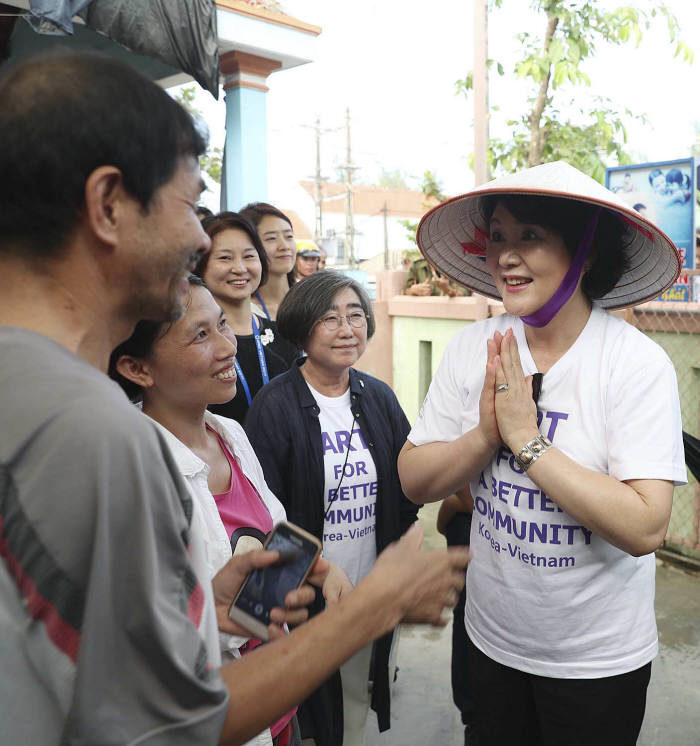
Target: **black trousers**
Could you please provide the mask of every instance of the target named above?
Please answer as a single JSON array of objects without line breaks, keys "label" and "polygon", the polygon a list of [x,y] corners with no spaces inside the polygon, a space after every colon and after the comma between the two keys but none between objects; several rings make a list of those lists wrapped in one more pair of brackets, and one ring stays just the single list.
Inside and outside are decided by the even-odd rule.
[{"label": "black trousers", "polygon": [[[466,592],[463,587],[453,613],[451,675],[453,701],[460,711],[462,722],[465,726],[474,721],[474,705],[469,675],[468,638],[465,628],[464,619]],[[465,513],[456,513],[446,527],[447,546],[460,546],[469,545],[472,515]]]},{"label": "black trousers", "polygon": [[497,663],[481,652],[469,641],[470,681],[476,706],[476,717],[480,738],[480,746],[635,746],[645,713],[646,693],[651,671],[651,663],[629,673],[597,679],[557,679],[528,674]]}]

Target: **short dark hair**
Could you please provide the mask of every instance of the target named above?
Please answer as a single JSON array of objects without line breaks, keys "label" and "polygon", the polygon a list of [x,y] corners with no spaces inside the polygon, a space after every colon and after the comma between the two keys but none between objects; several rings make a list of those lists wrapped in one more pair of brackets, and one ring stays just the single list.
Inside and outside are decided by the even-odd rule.
[{"label": "short dark hair", "polygon": [[[108,367],[108,375],[121,386],[131,401],[137,401],[141,399],[142,389],[138,384],[123,376],[117,369],[117,363],[120,357],[126,355],[138,359],[148,359],[152,352],[156,341],[165,335],[171,327],[173,322],[156,322],[148,320],[143,320],[137,323],[131,336],[115,348],[111,354]],[[206,287],[204,280],[190,273],[188,280],[190,286],[197,286]]]},{"label": "short dark hair", "polygon": [[653,185],[653,181],[656,177],[660,175],[663,176],[663,172],[660,168],[655,168],[650,171],[648,175],[648,179],[649,183]]},{"label": "short dark hair", "polygon": [[[269,260],[255,228],[246,218],[239,213],[225,211],[203,219],[201,224],[203,229],[208,236],[213,239],[217,234],[230,229],[242,230],[248,235],[259,257],[262,267],[260,287],[266,283],[269,272]],[[204,277],[211,251],[201,256],[197,266],[193,272],[200,277]]]},{"label": "short dark hair", "polygon": [[120,169],[125,190],[147,211],[158,188],[171,180],[181,156],[191,155],[196,158],[206,150],[206,143],[196,129],[191,116],[161,88],[127,64],[101,54],[89,52],[68,52],[64,50],[34,57],[11,68],[0,80],[0,244],[6,250],[31,252],[36,258],[57,255],[65,245],[84,206],[85,183],[90,174],[100,166],[111,165]]},{"label": "short dark hair", "polygon": [[257,228],[264,217],[271,216],[280,218],[289,224],[290,228],[292,228],[291,220],[282,212],[272,205],[262,202],[254,202],[246,205],[238,212],[247,219]]},{"label": "short dark hair", "polygon": [[[496,206],[500,203],[520,222],[546,226],[560,234],[570,254],[574,256],[586,226],[595,209],[593,205],[577,200],[564,198],[532,195],[507,195],[488,195],[480,199],[480,211],[488,226]],[[634,228],[626,225],[617,213],[604,208],[600,213],[590,253],[593,265],[584,273],[581,285],[584,293],[591,300],[601,298],[612,290],[628,266],[628,260],[624,248]]]},{"label": "short dark hair", "polygon": [[354,279],[340,272],[328,270],[322,270],[311,275],[294,284],[280,304],[277,315],[277,323],[280,334],[301,349],[307,342],[316,324],[331,308],[335,297],[341,290],[349,288],[356,292],[367,319],[368,340],[373,336],[376,326],[370,299],[363,287]]},{"label": "short dark hair", "polygon": [[679,169],[675,168],[669,170],[666,174],[665,178],[667,184],[673,183],[677,183],[680,187],[684,187],[689,186],[689,177],[685,176]]}]

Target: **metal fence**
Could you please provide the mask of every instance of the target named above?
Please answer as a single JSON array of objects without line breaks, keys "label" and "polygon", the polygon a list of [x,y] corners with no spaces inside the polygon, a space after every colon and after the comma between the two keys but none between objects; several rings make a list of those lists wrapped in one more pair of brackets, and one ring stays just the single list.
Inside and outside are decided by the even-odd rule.
[{"label": "metal fence", "polygon": [[[651,302],[624,312],[625,319],[642,331],[664,348],[674,364],[677,374],[684,431],[700,438],[700,303]],[[675,490],[672,514],[664,548],[700,561],[700,486],[688,471],[688,484]]]}]

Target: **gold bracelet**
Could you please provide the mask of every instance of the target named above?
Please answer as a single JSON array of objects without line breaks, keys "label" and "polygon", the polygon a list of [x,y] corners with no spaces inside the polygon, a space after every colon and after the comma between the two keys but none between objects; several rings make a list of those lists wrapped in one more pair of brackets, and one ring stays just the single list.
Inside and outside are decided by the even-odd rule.
[{"label": "gold bracelet", "polygon": [[523,447],[515,456],[515,460],[525,473],[533,463],[552,446],[551,440],[541,435],[538,435],[523,446]]}]

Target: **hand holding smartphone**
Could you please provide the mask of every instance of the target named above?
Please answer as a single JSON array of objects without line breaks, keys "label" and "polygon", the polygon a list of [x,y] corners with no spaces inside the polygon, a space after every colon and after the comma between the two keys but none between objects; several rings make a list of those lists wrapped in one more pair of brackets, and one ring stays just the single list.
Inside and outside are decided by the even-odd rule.
[{"label": "hand holding smartphone", "polygon": [[253,570],[246,578],[231,607],[229,613],[231,619],[249,630],[261,640],[267,640],[271,609],[275,607],[284,607],[286,595],[292,590],[303,584],[321,551],[321,542],[307,532],[291,523],[279,523],[269,534],[262,548],[269,551],[279,551],[280,555],[278,561],[267,567]]}]

